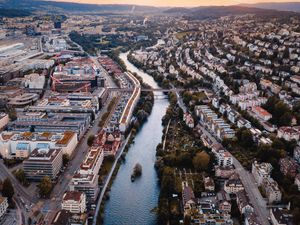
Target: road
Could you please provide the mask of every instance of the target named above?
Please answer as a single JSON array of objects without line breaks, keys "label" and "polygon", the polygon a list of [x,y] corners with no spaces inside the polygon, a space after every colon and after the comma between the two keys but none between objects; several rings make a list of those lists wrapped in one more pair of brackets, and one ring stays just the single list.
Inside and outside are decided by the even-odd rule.
[{"label": "road", "polygon": [[93,220],[93,225],[96,225],[97,221],[97,216],[99,212],[100,208],[103,198],[104,195],[110,181],[113,173],[118,162],[130,138],[131,134],[131,132],[123,143],[116,156],[116,158],[108,175],[105,181],[102,189],[101,190],[99,198],[97,204]]},{"label": "road", "polygon": [[[255,182],[253,175],[245,169],[237,159],[233,156],[233,164],[237,173],[239,176],[245,188],[245,190],[254,208],[254,210],[261,224],[269,224],[268,218],[269,214],[267,209],[266,207],[266,203],[261,194]],[[211,135],[211,133],[200,124],[198,126],[201,130],[201,132],[205,135],[211,140],[213,144],[220,144],[216,139],[216,138]]]},{"label": "road", "polygon": [[[16,203],[17,211],[16,209],[17,217],[17,224],[26,224],[27,222],[28,216],[26,210],[25,205],[29,205],[37,202],[37,197],[35,196],[30,195],[30,193],[23,187],[9,170],[4,164],[2,158],[0,161],[0,176],[1,180],[3,180],[8,177],[11,181],[14,188],[15,194],[13,198],[13,199]],[[22,196],[22,201],[23,199],[24,203],[22,202],[20,197],[18,196]]]}]

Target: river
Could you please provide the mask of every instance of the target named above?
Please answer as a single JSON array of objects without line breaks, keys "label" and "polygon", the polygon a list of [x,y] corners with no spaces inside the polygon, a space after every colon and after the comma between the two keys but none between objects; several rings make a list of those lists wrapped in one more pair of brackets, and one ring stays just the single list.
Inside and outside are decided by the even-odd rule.
[{"label": "river", "polygon": [[[159,187],[156,172],[154,166],[155,161],[156,147],[161,141],[163,127],[161,124],[161,120],[164,115],[169,104],[168,99],[155,99],[152,111],[147,121],[137,135],[126,156],[126,160],[120,167],[117,175],[112,185],[110,193],[110,199],[105,203],[104,222],[105,225],[152,225],[156,224],[156,214],[151,212],[152,209],[157,206],[159,194]],[[127,60],[127,53],[122,53],[119,57],[123,60],[129,71],[137,73],[143,80],[146,83],[155,88],[159,87],[152,77],[137,68]],[[142,176],[132,183],[130,179],[131,174],[136,163],[140,163],[142,166]]]}]

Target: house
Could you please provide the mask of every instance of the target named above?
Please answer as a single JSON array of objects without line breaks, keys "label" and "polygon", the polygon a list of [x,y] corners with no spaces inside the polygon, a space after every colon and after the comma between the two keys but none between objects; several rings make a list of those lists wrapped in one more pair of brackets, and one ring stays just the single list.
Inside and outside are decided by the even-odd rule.
[{"label": "house", "polygon": [[296,146],[298,147],[295,147],[293,155],[293,157],[300,165],[300,146]]},{"label": "house", "polygon": [[251,205],[248,197],[245,191],[243,190],[236,192],[236,199],[239,210],[241,214],[243,214],[247,215],[251,213],[253,213],[254,209],[252,205]]},{"label": "house", "polygon": [[228,193],[227,193],[223,190],[217,193],[217,202],[219,209],[220,212],[225,213],[230,213],[231,211],[231,203],[230,201],[231,199]]},{"label": "house", "polygon": [[214,181],[211,177],[208,177],[204,178],[204,186],[206,191],[211,191],[211,192],[215,190],[215,185]]},{"label": "house", "polygon": [[0,217],[1,219],[3,215],[4,216],[7,210],[8,206],[8,202],[6,197],[0,196]]},{"label": "house", "polygon": [[235,124],[240,114],[235,110],[232,109],[227,112],[227,117],[230,122],[234,124]]},{"label": "house", "polygon": [[293,225],[293,218],[289,210],[285,209],[277,208],[271,208],[270,211],[270,218],[273,225]]},{"label": "house", "polygon": [[233,174],[227,181],[225,181],[224,185],[224,189],[226,193],[231,194],[235,194],[240,191],[244,190],[244,187],[242,183],[237,174]]},{"label": "house", "polygon": [[267,178],[265,178],[262,183],[263,188],[265,191],[267,199],[268,199],[268,203],[272,204],[272,203],[276,202],[280,202],[282,197],[282,194],[276,181],[269,177]]},{"label": "house", "polygon": [[245,225],[262,225],[258,220],[258,219],[257,215],[253,212],[251,212],[251,214],[250,212],[246,218],[245,216]]},{"label": "house", "polygon": [[63,210],[66,210],[72,213],[79,214],[84,213],[86,210],[86,196],[84,193],[77,191],[68,191],[63,195],[63,199],[61,205],[61,206]]},{"label": "house", "polygon": [[252,173],[258,186],[260,186],[262,184],[263,180],[270,177],[271,172],[273,168],[271,164],[269,163],[264,163],[258,164],[256,160],[252,165]]},{"label": "house", "polygon": [[0,129],[4,128],[9,122],[9,118],[8,114],[4,113],[0,113]]},{"label": "house", "polygon": [[187,182],[183,182],[182,185],[182,202],[184,209],[184,215],[188,214],[188,211],[192,209],[195,206],[196,202],[195,196],[193,191],[191,187],[189,186]]},{"label": "house", "polygon": [[278,138],[282,138],[286,140],[286,141],[290,141],[294,139],[294,140],[298,141],[300,137],[300,127],[288,127],[284,126],[286,127],[281,127],[278,129],[277,136]]},{"label": "house", "polygon": [[294,184],[297,185],[298,189],[299,192],[300,190],[300,173],[298,173],[295,178]]},{"label": "house", "polygon": [[221,166],[215,166],[215,176],[219,178],[227,179],[235,173],[234,167],[232,166],[225,166],[227,167]]},{"label": "house", "polygon": [[189,128],[194,128],[194,120],[192,116],[188,113],[186,113],[188,112],[184,113],[183,118],[183,120]]},{"label": "house", "polygon": [[280,159],[279,163],[280,167],[280,171],[284,174],[283,175],[292,177],[294,178],[297,174],[298,168],[298,164],[291,158],[288,157]]},{"label": "house", "polygon": [[272,118],[272,115],[264,109],[259,106],[254,106],[252,109],[252,110],[258,118],[263,119],[261,120],[267,121]]},{"label": "house", "polygon": [[252,127],[251,123],[247,120],[243,118],[239,118],[241,119],[238,119],[237,124],[238,128],[246,127],[246,128],[250,129]]}]

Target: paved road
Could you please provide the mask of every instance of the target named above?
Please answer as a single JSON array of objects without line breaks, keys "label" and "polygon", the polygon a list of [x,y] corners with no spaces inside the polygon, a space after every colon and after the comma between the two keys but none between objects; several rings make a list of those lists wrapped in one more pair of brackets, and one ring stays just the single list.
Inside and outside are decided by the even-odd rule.
[{"label": "paved road", "polygon": [[[37,197],[35,196],[30,195],[30,193],[23,187],[9,170],[4,164],[2,158],[0,161],[0,177],[3,181],[6,177],[10,179],[14,188],[15,193],[14,197],[17,207],[17,224],[26,224],[27,222],[28,216],[26,210],[25,205],[29,205],[28,206],[32,203],[36,203],[37,201]],[[22,198],[25,204],[23,204],[20,197],[18,196],[22,196]]]},{"label": "paved road", "polygon": [[[263,224],[269,224],[268,219],[269,214],[267,209],[266,207],[266,203],[261,194],[255,182],[253,175],[245,169],[237,159],[233,156],[233,165],[234,165],[239,176],[244,186],[250,200],[254,208],[255,212],[258,217],[259,221]],[[203,126],[199,124],[198,126],[201,130],[203,134],[207,136],[214,144],[220,144],[216,139],[216,138],[211,135]]]}]

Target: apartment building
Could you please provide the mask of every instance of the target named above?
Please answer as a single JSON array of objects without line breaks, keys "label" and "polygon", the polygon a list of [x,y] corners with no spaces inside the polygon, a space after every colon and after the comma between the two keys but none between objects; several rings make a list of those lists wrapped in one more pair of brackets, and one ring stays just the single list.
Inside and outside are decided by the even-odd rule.
[{"label": "apartment building", "polygon": [[63,210],[66,210],[72,213],[79,214],[81,214],[85,212],[86,210],[86,197],[84,193],[77,191],[67,191],[63,196],[61,206]]},{"label": "apartment building", "polygon": [[261,163],[259,164],[256,160],[252,165],[252,173],[258,186],[260,186],[265,178],[270,178],[270,175],[273,168],[271,164],[269,163]]}]

